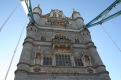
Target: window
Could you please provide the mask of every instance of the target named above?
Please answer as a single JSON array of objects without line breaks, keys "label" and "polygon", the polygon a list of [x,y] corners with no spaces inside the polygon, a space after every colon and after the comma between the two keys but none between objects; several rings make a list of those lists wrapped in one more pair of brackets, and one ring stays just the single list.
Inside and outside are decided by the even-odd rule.
[{"label": "window", "polygon": [[56,65],[59,66],[71,66],[71,62],[70,57],[69,55],[56,55]]},{"label": "window", "polygon": [[80,43],[79,39],[75,39],[75,43],[79,44]]},{"label": "window", "polygon": [[41,40],[44,41],[46,41],[46,38],[43,36],[41,36]]},{"label": "window", "polygon": [[52,65],[52,58],[50,57],[44,57],[43,60],[43,65]]},{"label": "window", "polygon": [[75,57],[74,61],[75,59],[75,65],[78,66],[83,66],[83,64],[81,58],[77,58]]},{"label": "window", "polygon": [[85,61],[89,61],[89,59],[90,61],[89,56],[85,55],[85,57],[84,55]]}]

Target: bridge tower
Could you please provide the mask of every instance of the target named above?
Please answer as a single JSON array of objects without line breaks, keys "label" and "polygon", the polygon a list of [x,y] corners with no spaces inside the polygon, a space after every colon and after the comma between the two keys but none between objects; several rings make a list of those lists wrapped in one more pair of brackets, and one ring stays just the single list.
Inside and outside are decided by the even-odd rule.
[{"label": "bridge tower", "polygon": [[43,15],[42,13],[42,9],[38,6],[33,9],[33,15],[35,22],[34,24],[28,23],[26,30],[27,32],[26,37],[23,44],[23,48],[19,62],[17,65],[17,69],[15,72],[15,79],[13,80],[110,80],[109,74],[104,65],[97,51],[96,47],[93,42],[92,42],[90,33],[88,29],[83,27],[85,26],[83,18],[81,17],[79,12],[74,10],[71,17],[66,17],[63,12],[63,11],[56,9],[51,10],[50,13]]}]

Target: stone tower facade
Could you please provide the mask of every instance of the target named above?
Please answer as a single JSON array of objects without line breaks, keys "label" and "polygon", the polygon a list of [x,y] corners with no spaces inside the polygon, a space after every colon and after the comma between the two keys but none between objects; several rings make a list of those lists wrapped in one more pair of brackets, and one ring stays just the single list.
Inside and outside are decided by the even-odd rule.
[{"label": "stone tower facade", "polygon": [[74,10],[71,17],[67,17],[62,13],[64,12],[57,9],[53,10],[51,10],[49,14],[43,15],[42,16],[42,11],[39,7],[35,7],[33,11],[34,18],[35,22],[35,24],[33,24],[29,23],[26,29],[27,29],[27,34],[23,44],[23,48],[19,62],[17,66],[17,70],[15,72],[15,79],[13,80],[110,80],[109,74],[101,60],[96,49],[96,47],[92,41],[91,38],[89,30],[86,28],[84,28],[84,21],[83,19],[78,12]]}]

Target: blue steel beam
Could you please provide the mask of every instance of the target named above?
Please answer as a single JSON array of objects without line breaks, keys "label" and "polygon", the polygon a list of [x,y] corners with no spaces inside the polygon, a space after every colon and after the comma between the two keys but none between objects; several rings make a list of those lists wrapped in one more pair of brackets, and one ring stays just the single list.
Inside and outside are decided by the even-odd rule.
[{"label": "blue steel beam", "polygon": [[108,14],[111,10],[121,2],[121,0],[117,0],[114,2],[107,8],[95,18],[85,25],[88,26],[94,23],[100,19],[103,19],[104,16]]},{"label": "blue steel beam", "polygon": [[117,12],[103,19],[102,20],[92,24],[84,26],[87,28],[94,27],[92,26],[100,25],[105,22],[110,20],[121,15],[121,10]]},{"label": "blue steel beam", "polygon": [[30,22],[31,23],[35,23],[35,22],[32,11],[31,0],[21,0],[21,2],[26,14],[28,15]]},{"label": "blue steel beam", "polygon": [[32,24],[35,23],[35,22],[32,11],[31,0],[29,0],[29,4],[28,9],[29,12],[28,15],[30,19],[30,21]]}]

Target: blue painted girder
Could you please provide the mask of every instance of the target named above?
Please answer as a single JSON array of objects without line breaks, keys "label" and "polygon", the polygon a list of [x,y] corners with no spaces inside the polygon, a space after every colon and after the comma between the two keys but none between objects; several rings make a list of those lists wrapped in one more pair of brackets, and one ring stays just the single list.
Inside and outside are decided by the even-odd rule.
[{"label": "blue painted girder", "polygon": [[120,15],[121,15],[121,11],[119,11],[107,17],[104,16],[106,15],[115,7],[121,2],[121,0],[117,0],[115,1],[107,8],[95,18],[88,23],[87,23],[85,27],[88,28],[101,24],[114,18]]}]

